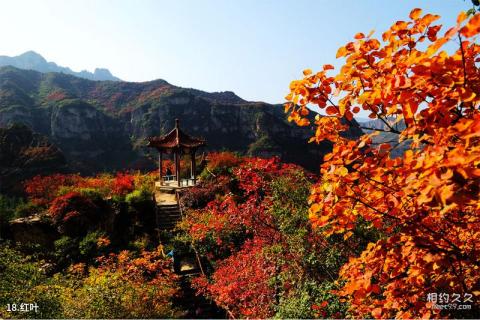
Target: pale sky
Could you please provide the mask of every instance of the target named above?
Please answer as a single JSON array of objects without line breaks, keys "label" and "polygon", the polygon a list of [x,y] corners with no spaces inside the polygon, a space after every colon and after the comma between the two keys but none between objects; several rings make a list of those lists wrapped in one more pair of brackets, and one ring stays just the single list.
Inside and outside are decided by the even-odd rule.
[{"label": "pale sky", "polygon": [[114,75],[128,81],[145,81],[161,78],[175,85],[210,91],[232,91],[246,100],[279,103],[283,102],[291,80],[301,77],[302,70],[306,68],[319,69],[324,63],[338,65],[334,58],[338,47],[351,40],[355,33],[376,30],[379,35],[396,20],[407,19],[411,8],[420,7],[426,12],[440,14],[445,25],[453,24],[458,13],[471,7],[471,0],[363,0],[236,0],[156,0],[29,0],[0,0],[0,55],[17,55],[29,50],[37,51],[48,60],[77,71],[84,69],[91,71],[96,67],[107,67]]}]

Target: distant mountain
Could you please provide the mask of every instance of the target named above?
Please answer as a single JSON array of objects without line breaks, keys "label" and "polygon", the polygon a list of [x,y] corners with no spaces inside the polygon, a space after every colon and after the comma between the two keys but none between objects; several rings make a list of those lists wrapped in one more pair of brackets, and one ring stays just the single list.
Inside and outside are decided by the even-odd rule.
[{"label": "distant mountain", "polygon": [[[357,119],[358,123],[364,128],[368,128],[377,129],[387,130],[389,129],[384,122],[380,119],[370,119],[363,121],[359,119]],[[403,120],[402,120],[397,123],[395,123],[395,118],[391,117],[386,120],[389,125],[396,130],[401,131],[405,130],[405,124]],[[365,129],[362,130],[365,132],[371,132],[371,130]]]},{"label": "distant mountain", "polygon": [[[398,157],[402,156],[405,151],[410,147],[411,141],[407,140],[399,142],[399,135],[395,133],[389,132],[385,132],[379,131],[377,136],[373,137],[372,141],[377,144],[382,143],[389,143],[393,148],[391,153],[393,157]],[[369,120],[364,122],[358,122],[364,133],[371,133],[375,130],[369,130],[365,128],[384,130],[390,130],[386,124],[380,119]],[[406,128],[404,120],[402,120],[395,124],[394,118],[388,118],[387,123],[394,129],[401,132]]]},{"label": "distant mountain", "polygon": [[33,51],[28,51],[20,55],[12,57],[6,56],[0,56],[0,66],[12,66],[20,69],[33,70],[44,73],[51,72],[57,72],[77,76],[86,79],[98,81],[103,80],[120,81],[120,79],[112,75],[108,69],[98,68],[92,73],[85,70],[80,72],[75,72],[70,69],[71,68],[59,66],[53,62],[49,62],[41,55]]},{"label": "distant mountain", "polygon": [[[307,142],[314,133],[313,128],[297,126],[287,121],[281,105],[245,101],[231,92],[219,92],[209,93],[198,90],[178,87],[161,80],[140,83],[101,81],[91,81],[60,73],[42,73],[3,66],[0,70],[0,128],[15,123],[21,123],[46,136],[61,149],[72,169],[87,173],[105,170],[119,170],[131,168],[154,168],[157,151],[145,148],[147,137],[166,133],[173,128],[175,118],[180,119],[180,125],[188,134],[205,138],[207,142],[207,150],[230,150],[250,155],[265,156],[280,156],[284,161],[296,163],[316,171],[325,153],[329,152],[331,145],[327,143],[319,145]],[[347,135],[354,139],[359,137],[362,133],[355,121]]]}]

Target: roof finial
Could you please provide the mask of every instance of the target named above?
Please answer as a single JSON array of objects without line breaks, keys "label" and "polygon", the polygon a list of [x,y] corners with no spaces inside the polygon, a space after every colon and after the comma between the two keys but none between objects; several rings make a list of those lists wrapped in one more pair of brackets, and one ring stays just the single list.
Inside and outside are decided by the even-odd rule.
[{"label": "roof finial", "polygon": [[179,128],[179,120],[177,117],[175,120],[175,128],[179,129],[177,128]]}]

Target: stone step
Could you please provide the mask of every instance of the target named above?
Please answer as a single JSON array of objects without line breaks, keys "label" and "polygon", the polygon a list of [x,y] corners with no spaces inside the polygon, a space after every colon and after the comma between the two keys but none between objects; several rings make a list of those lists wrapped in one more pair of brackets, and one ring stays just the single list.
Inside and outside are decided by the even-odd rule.
[{"label": "stone step", "polygon": [[170,214],[166,215],[168,214],[162,215],[164,214],[160,214],[157,216],[158,220],[172,219],[181,220],[181,215],[177,214]]},{"label": "stone step", "polygon": [[159,207],[158,212],[179,212],[181,211],[177,208],[160,208]]},{"label": "stone step", "polygon": [[158,228],[160,230],[171,230],[175,228],[176,226],[176,224],[170,224],[166,225],[159,225]]},{"label": "stone step", "polygon": [[177,188],[171,187],[162,186],[160,187],[157,183],[156,188],[157,192],[156,193],[157,207],[156,218],[157,228],[160,230],[170,230],[174,229],[178,222],[180,222],[182,219],[179,206],[176,202],[175,192]]},{"label": "stone step", "polygon": [[160,212],[156,215],[159,217],[166,217],[173,216],[181,218],[181,214],[178,212]]},{"label": "stone step", "polygon": [[159,226],[161,224],[175,224],[181,221],[180,219],[170,219],[168,220],[162,220],[158,221]]},{"label": "stone step", "polygon": [[160,208],[178,208],[178,204],[161,204],[157,206]]},{"label": "stone step", "polygon": [[181,212],[176,211],[172,211],[170,212],[159,212],[156,214],[160,217],[167,217],[172,216],[181,217],[183,216],[179,213]]},{"label": "stone step", "polygon": [[164,220],[181,220],[181,216],[179,215],[158,215],[158,217],[157,217],[159,221]]},{"label": "stone step", "polygon": [[176,209],[172,209],[164,210],[166,209],[162,210],[160,209],[159,208],[158,213],[164,213],[162,212],[168,213],[172,213],[172,212],[180,214],[180,210]]}]

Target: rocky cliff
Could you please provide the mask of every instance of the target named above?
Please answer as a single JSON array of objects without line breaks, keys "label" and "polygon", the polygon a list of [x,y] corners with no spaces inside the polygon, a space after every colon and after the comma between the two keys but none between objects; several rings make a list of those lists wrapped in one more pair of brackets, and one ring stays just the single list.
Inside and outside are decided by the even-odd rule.
[{"label": "rocky cliff", "polygon": [[[42,73],[17,69],[12,67],[0,68],[0,128],[15,123],[21,123],[46,136],[63,151],[68,162],[73,168],[85,172],[154,166],[154,161],[148,158],[150,151],[152,157],[156,156],[153,150],[145,150],[145,137],[164,134],[174,126],[174,119],[178,117],[184,130],[193,135],[207,138],[208,150],[230,150],[253,155],[279,155],[286,161],[295,162],[314,170],[330,146],[326,144],[318,146],[307,142],[312,133],[312,128],[301,128],[287,122],[281,106],[243,100],[231,92],[209,93],[193,89],[180,88],[161,80],[139,83],[100,81],[91,81],[59,73]],[[356,125],[347,133],[354,139],[363,133]]]},{"label": "rocky cliff", "polygon": [[65,158],[58,148],[51,144],[46,137],[33,133],[26,125],[13,125],[5,129],[0,129],[0,192],[15,192],[15,188],[20,187],[19,182],[38,174],[47,174],[55,172],[59,172],[67,170]]}]

